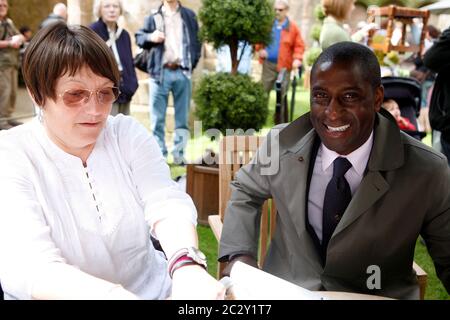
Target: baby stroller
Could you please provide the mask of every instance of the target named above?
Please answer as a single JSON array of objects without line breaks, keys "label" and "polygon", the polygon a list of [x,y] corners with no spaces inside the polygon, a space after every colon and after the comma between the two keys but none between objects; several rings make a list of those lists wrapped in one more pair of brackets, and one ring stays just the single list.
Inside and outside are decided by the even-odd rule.
[{"label": "baby stroller", "polygon": [[[392,77],[390,76],[381,78],[384,89],[384,100],[392,99],[396,101],[400,108],[401,116],[407,118],[417,129],[418,127],[417,117],[419,116],[421,105],[421,86],[419,82],[413,78],[397,77]],[[422,140],[426,136],[426,132],[417,130],[415,131],[404,130],[404,132],[417,139]]]}]

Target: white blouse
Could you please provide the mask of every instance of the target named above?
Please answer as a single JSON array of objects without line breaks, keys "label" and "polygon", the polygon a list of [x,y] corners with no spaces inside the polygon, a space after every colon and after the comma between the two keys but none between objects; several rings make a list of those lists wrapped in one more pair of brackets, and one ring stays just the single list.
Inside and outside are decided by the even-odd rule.
[{"label": "white blouse", "polygon": [[191,198],[170,179],[170,172],[154,138],[133,118],[119,114],[115,117],[110,116],[84,168],[81,159],[65,152],[54,144],[48,137],[41,123],[35,120],[30,123],[0,133],[0,281],[7,299],[30,299],[34,280],[44,270],[54,263],[73,266],[91,275],[119,285],[145,299],[163,299],[169,295],[171,282],[167,272],[167,263],[162,253],[154,249],[150,239],[150,232],[157,221],[170,217],[185,219],[196,225],[196,210]]}]

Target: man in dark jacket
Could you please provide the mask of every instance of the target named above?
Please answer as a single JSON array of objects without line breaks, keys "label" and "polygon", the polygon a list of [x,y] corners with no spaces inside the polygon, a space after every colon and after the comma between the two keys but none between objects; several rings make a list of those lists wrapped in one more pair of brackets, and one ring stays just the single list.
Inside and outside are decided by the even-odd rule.
[{"label": "man in dark jacket", "polygon": [[446,156],[450,166],[450,28],[447,28],[438,40],[426,53],[424,57],[424,63],[426,67],[438,73],[435,83],[431,99],[429,113],[430,123],[432,128],[441,132],[441,141],[442,151]]},{"label": "man in dark jacket", "polygon": [[39,27],[39,29],[43,28],[53,23],[63,21],[61,22],[66,22],[67,20],[67,8],[65,4],[63,3],[56,3],[54,7],[52,13],[43,20]]},{"label": "man in dark jacket", "polygon": [[198,25],[195,13],[191,10],[183,6],[176,0],[165,0],[156,12],[145,19],[144,27],[136,33],[136,42],[139,47],[150,50],[147,66],[147,70],[150,76],[150,98],[151,128],[164,156],[168,153],[165,143],[165,118],[169,92],[172,91],[174,99],[175,117],[175,135],[173,152],[174,164],[185,164],[184,153],[189,135],[188,121],[191,92],[191,84],[190,77],[199,60],[201,47],[198,37]]}]

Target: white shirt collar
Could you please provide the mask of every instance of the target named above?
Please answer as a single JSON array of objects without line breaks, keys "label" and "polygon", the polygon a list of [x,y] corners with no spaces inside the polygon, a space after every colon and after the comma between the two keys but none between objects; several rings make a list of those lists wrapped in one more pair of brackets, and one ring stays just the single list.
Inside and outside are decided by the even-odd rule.
[{"label": "white shirt collar", "polygon": [[320,147],[322,154],[322,168],[325,172],[333,163],[335,159],[339,157],[343,157],[348,159],[359,176],[363,176],[369,158],[373,143],[373,130],[371,134],[363,145],[349,154],[344,156],[337,153],[329,149],[322,143]]},{"label": "white shirt collar", "polygon": [[173,12],[169,6],[166,7],[164,4],[161,9],[161,10],[164,15],[169,17],[174,15],[178,13],[179,11],[180,6],[179,3],[178,3],[175,10]]}]

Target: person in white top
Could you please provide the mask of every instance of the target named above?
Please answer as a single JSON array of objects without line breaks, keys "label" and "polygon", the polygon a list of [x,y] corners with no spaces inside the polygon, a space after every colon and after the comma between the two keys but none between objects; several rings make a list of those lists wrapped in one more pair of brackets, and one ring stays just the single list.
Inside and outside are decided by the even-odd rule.
[{"label": "person in white top", "polygon": [[[215,299],[224,297],[224,287],[207,273],[204,256],[197,250],[196,210],[191,199],[170,179],[169,170],[154,138],[132,118],[121,115],[115,117],[109,116],[112,104],[118,96],[119,73],[114,55],[104,42],[89,28],[57,23],[38,32],[28,47],[23,64],[24,79],[31,97],[42,113],[36,120],[0,134],[0,281],[7,299]],[[149,234],[159,240],[165,253],[154,249]]]}]

